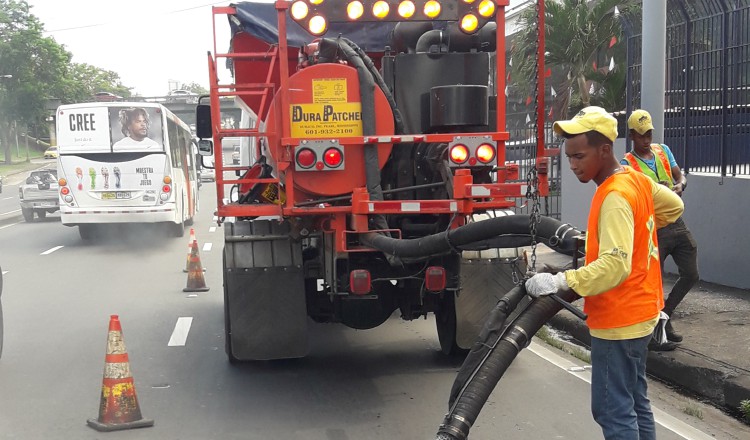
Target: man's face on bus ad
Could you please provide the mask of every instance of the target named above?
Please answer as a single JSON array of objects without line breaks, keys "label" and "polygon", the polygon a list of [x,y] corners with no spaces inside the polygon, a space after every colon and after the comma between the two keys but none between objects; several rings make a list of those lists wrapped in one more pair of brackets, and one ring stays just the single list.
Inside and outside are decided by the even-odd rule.
[{"label": "man's face on bus ad", "polygon": [[148,123],[146,118],[143,114],[139,113],[132,119],[128,128],[129,133],[130,137],[136,140],[140,141],[146,138],[148,133]]}]

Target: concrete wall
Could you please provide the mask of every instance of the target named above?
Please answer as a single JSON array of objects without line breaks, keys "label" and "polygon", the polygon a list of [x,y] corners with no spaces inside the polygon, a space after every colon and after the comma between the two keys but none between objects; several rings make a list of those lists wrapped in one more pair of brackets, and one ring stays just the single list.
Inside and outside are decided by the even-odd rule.
[{"label": "concrete wall", "polygon": [[[750,272],[747,268],[747,261],[750,254],[750,233],[744,230],[745,223],[750,217],[750,204],[746,202],[750,193],[750,179],[731,177],[722,178],[717,176],[690,174],[688,178],[689,183],[683,197],[686,206],[684,219],[698,244],[698,261],[700,278],[705,281],[738,288],[750,289]],[[581,229],[585,229],[591,200],[596,187],[595,183],[581,184],[570,170],[563,152],[562,163],[562,184],[561,220]],[[618,158],[625,154],[625,139],[617,139],[615,150]],[[665,272],[676,273],[676,268],[670,257],[665,266]]]}]

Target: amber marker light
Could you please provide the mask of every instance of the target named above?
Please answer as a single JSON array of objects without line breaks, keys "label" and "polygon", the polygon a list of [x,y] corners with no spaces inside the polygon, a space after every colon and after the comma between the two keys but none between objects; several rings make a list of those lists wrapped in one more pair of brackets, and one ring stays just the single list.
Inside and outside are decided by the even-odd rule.
[{"label": "amber marker light", "polygon": [[463,0],[463,2],[467,4],[471,4],[475,2],[477,0]]},{"label": "amber marker light", "polygon": [[323,0],[309,0],[310,3],[314,5],[319,5],[323,3],[325,1]]},{"label": "amber marker light", "polygon": [[415,4],[411,1],[408,0],[400,2],[398,9],[398,13],[400,17],[407,18],[411,18],[414,14],[416,10]]},{"label": "amber marker light", "polygon": [[172,183],[172,181],[171,176],[168,176],[168,175],[163,178],[163,182],[168,185]]},{"label": "amber marker light", "polygon": [[299,21],[305,19],[309,13],[309,9],[307,4],[303,1],[297,1],[291,5],[290,12],[293,19]]},{"label": "amber marker light", "polygon": [[423,11],[425,15],[429,18],[435,18],[440,15],[441,11],[441,6],[438,1],[430,0],[425,3]]},{"label": "amber marker light", "polygon": [[461,144],[457,144],[452,147],[450,151],[450,158],[454,163],[461,164],[467,161],[469,154],[469,150],[465,145]]},{"label": "amber marker light", "polygon": [[473,14],[467,14],[462,17],[460,24],[460,27],[463,32],[468,33],[472,33],[476,31],[478,27],[478,21],[477,17]]},{"label": "amber marker light", "polygon": [[364,11],[364,7],[362,1],[351,1],[347,6],[347,16],[352,20],[356,20],[363,16]]},{"label": "amber marker light", "polygon": [[67,184],[67,180],[64,178],[60,178],[58,181],[59,186],[66,186]]},{"label": "amber marker light", "polygon": [[308,28],[311,34],[316,35],[321,35],[325,33],[327,29],[327,21],[323,16],[317,15],[311,18],[308,25]]},{"label": "amber marker light", "polygon": [[373,16],[379,19],[383,19],[388,15],[389,11],[389,4],[385,1],[378,1],[373,4],[372,8],[372,12]]},{"label": "amber marker light", "polygon": [[495,12],[495,8],[496,8],[494,0],[482,0],[478,7],[478,11],[481,16],[485,18],[489,18],[493,16]]}]

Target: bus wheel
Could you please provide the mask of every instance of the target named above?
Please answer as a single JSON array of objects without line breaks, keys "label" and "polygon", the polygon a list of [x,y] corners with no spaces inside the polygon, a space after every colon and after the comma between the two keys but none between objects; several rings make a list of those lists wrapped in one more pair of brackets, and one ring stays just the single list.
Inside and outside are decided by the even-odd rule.
[{"label": "bus wheel", "polygon": [[36,213],[39,219],[43,219],[47,217],[46,216],[47,212],[43,210],[39,211],[36,211]]},{"label": "bus wheel", "polygon": [[171,229],[172,233],[172,236],[177,237],[183,237],[185,233],[185,222],[183,221],[179,223],[170,223],[169,225]]},{"label": "bus wheel", "polygon": [[79,234],[82,240],[90,240],[93,238],[94,234],[94,225],[90,225],[86,224],[88,225],[80,225],[78,226]]},{"label": "bus wheel", "polygon": [[32,222],[33,220],[34,214],[33,209],[27,208],[23,208],[21,209],[23,217],[26,222]]}]

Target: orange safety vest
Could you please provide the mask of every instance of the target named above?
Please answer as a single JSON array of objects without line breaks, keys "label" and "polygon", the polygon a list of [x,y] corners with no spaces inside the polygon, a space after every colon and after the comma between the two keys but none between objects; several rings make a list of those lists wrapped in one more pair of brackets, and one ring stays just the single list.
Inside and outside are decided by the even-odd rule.
[{"label": "orange safety vest", "polygon": [[605,329],[625,327],[647,321],[656,317],[663,308],[664,302],[659,255],[656,232],[653,198],[650,183],[645,175],[625,165],[624,172],[614,174],[598,187],[592,201],[587,229],[586,248],[586,265],[592,262],[599,257],[599,218],[601,206],[606,196],[614,190],[624,197],[632,208],[634,219],[634,238],[631,271],[627,278],[619,285],[610,290],[598,295],[585,297],[584,310],[588,315],[587,323],[590,329]]},{"label": "orange safety vest", "polygon": [[[665,182],[670,189],[674,187],[670,163],[668,158],[661,145],[662,144],[651,144],[650,147],[655,158],[656,172],[647,166],[643,160],[630,152],[625,154],[625,158],[630,165],[632,167],[644,173],[658,183]],[[660,176],[666,175],[666,180]]]}]

